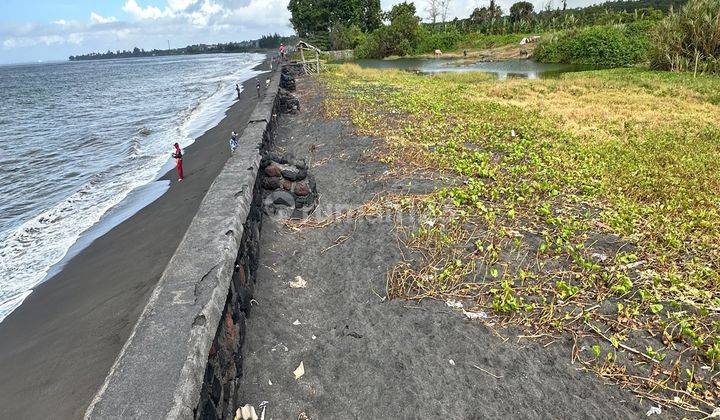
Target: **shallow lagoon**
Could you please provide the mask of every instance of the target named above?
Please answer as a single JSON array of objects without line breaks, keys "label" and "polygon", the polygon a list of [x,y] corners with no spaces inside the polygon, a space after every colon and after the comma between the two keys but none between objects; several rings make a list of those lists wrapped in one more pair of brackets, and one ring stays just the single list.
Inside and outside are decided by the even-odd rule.
[{"label": "shallow lagoon", "polygon": [[467,72],[476,71],[494,74],[501,80],[509,78],[523,78],[532,79],[556,77],[562,73],[587,70],[593,69],[587,66],[549,63],[539,63],[530,59],[495,61],[480,61],[452,58],[402,58],[390,60],[359,60],[353,61],[364,68],[392,69],[392,68],[425,73],[454,72]]}]

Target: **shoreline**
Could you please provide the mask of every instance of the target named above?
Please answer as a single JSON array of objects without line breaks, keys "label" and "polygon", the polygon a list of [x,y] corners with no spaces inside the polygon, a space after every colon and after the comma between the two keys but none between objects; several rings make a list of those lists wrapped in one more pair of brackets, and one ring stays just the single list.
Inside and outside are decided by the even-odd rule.
[{"label": "shoreline", "polygon": [[[79,418],[103,381],[141,312],[155,285],[193,218],[203,197],[230,155],[227,144],[230,131],[242,132],[257,100],[254,87],[254,76],[244,82],[240,100],[235,100],[219,123],[198,137],[186,150],[185,168],[186,180],[181,184],[177,182],[174,167],[156,180],[170,183],[169,188],[155,200],[97,237],[86,247],[66,261],[56,274],[37,287],[0,325],[0,418]],[[263,72],[255,77],[267,77],[267,59],[253,69]]]}]

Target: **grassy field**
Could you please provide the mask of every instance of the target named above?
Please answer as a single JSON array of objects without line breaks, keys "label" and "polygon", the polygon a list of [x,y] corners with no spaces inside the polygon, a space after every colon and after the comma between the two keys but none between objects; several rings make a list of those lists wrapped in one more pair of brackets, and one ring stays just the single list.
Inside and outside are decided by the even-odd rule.
[{"label": "grassy field", "polygon": [[388,275],[389,298],[461,300],[474,311],[488,311],[494,323],[523,326],[534,338],[547,343],[570,337],[574,343],[569,360],[654,401],[706,416],[713,412],[720,394],[720,263],[720,78],[625,69],[566,74],[559,79],[498,81],[484,74],[446,74],[428,77],[397,71],[365,70],[350,64],[334,67],[323,78],[330,91],[325,105],[328,116],[348,116],[360,133],[384,138],[387,144],[377,158],[389,164],[391,177],[420,177],[438,173],[447,179],[447,187],[429,195],[386,197],[383,205],[415,214],[420,220],[413,228],[401,228],[401,239],[421,257],[397,265]]}]

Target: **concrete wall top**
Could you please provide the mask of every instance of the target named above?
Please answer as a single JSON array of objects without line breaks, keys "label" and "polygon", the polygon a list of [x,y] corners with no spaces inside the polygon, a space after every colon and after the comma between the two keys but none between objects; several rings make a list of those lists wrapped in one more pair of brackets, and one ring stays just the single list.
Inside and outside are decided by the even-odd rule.
[{"label": "concrete wall top", "polygon": [[122,418],[193,418],[193,411],[198,403],[209,351],[226,301],[235,261],[243,234],[243,227],[249,212],[260,160],[260,153],[266,128],[272,117],[280,79],[280,71],[273,74],[264,99],[257,104],[249,123],[238,141],[239,145],[209,189],[188,229],[162,275],[145,308],[104,382],[86,411],[85,418],[93,419]]}]

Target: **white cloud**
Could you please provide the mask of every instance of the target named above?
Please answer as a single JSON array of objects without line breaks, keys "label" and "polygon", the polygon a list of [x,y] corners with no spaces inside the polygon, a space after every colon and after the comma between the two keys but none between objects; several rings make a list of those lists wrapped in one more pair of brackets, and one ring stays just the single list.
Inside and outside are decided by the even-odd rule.
[{"label": "white cloud", "polygon": [[51,23],[62,26],[67,25],[67,21],[63,19],[58,20],[54,21]]},{"label": "white cloud", "polygon": [[79,45],[83,42],[84,38],[83,34],[74,33],[72,34],[71,34],[67,37],[66,42],[72,44]]},{"label": "white cloud", "polygon": [[188,7],[197,3],[197,0],[167,0],[168,8],[173,11],[181,11],[187,9]]},{"label": "white cloud", "polygon": [[209,0],[204,0],[204,1],[200,9],[202,13],[210,15],[215,14],[223,10],[223,7]]},{"label": "white cloud", "polygon": [[117,21],[116,17],[112,16],[108,17],[104,17],[94,12],[91,12],[90,18],[92,23],[97,24],[105,24],[115,22]]},{"label": "white cloud", "polygon": [[122,10],[136,18],[141,19],[158,19],[164,17],[170,16],[173,12],[171,10],[166,8],[165,12],[154,6],[148,6],[143,8],[138,4],[136,0],[127,0],[122,9]]}]

